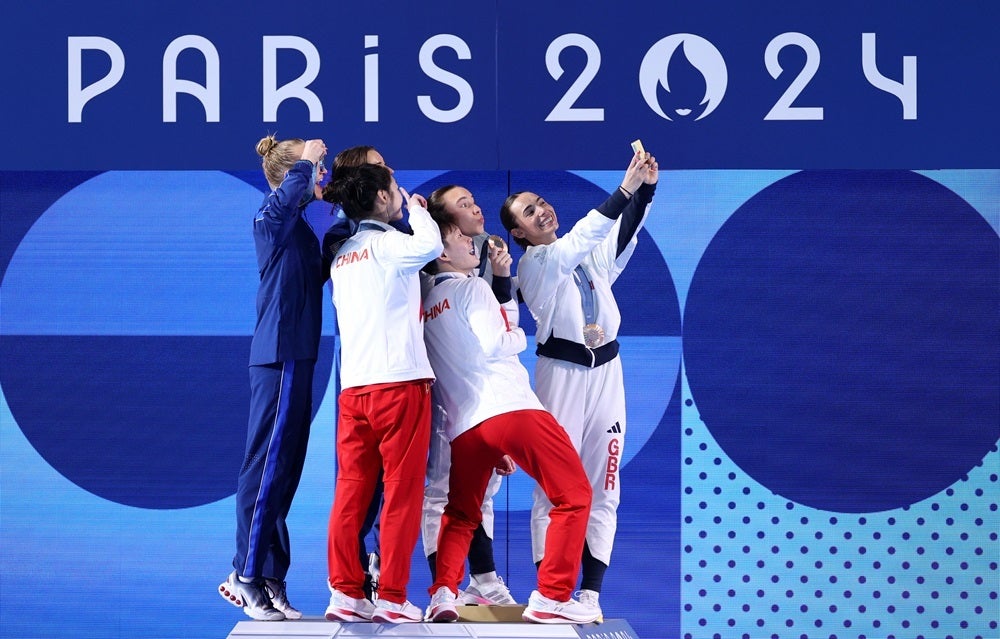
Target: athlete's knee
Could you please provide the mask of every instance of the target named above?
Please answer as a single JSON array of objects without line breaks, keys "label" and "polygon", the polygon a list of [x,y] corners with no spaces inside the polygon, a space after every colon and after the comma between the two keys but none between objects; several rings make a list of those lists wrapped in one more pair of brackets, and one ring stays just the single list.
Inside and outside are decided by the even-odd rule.
[{"label": "athlete's knee", "polygon": [[482,521],[482,514],[480,509],[463,509],[450,501],[444,510],[443,516],[447,518],[450,524],[459,526],[463,528],[475,529],[479,527]]},{"label": "athlete's knee", "polygon": [[547,496],[553,507],[565,511],[575,512],[585,508],[589,511],[593,498],[593,491],[589,483],[585,481],[573,482],[573,484],[559,494],[548,494]]}]

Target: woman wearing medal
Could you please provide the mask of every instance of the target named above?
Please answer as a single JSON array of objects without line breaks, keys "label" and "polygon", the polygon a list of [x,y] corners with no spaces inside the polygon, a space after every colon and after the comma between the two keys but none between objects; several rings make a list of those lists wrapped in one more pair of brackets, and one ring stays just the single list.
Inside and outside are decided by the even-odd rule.
[{"label": "woman wearing medal", "polygon": [[[472,193],[466,187],[450,184],[436,189],[427,199],[427,210],[435,220],[447,219],[465,236],[470,237],[477,264],[471,273],[488,282],[499,305],[512,301],[511,267],[513,261],[501,237],[486,233],[484,216]],[[493,546],[494,528],[493,499],[501,487],[502,477],[513,472],[512,466],[501,473],[498,469],[489,482],[481,507],[482,521],[474,532],[468,553],[470,581],[468,587],[459,593],[458,604],[495,605],[512,605],[517,604],[501,576],[497,575]],[[452,450],[445,429],[445,411],[441,404],[440,389],[437,384],[432,390],[432,430],[423,505],[422,536],[425,555],[429,563],[432,579],[436,579],[438,539],[443,513],[448,502],[451,459]],[[433,286],[433,277],[428,277],[423,281],[425,299]],[[425,309],[430,308],[425,301]]]},{"label": "woman wearing medal", "polygon": [[[633,156],[620,185],[609,198],[581,219],[562,237],[556,236],[559,225],[554,208],[539,195],[528,191],[509,195],[500,212],[502,223],[525,252],[517,264],[518,289],[537,324],[535,390],[540,400],[566,430],[583,463],[594,492],[583,556],[580,601],[597,609],[604,574],[610,561],[617,524],[617,509],[620,499],[619,465],[626,428],[624,385],[617,338],[621,316],[611,288],[633,253],[659,178],[656,159],[639,147]],[[551,504],[536,486],[532,516],[532,546],[535,563],[543,557]]]}]

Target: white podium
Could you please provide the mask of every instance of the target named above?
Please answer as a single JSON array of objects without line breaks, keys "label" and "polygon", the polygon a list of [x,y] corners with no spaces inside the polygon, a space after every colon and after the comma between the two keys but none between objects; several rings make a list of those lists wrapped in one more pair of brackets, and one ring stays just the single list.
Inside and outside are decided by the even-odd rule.
[{"label": "white podium", "polygon": [[351,639],[373,638],[418,639],[433,637],[460,639],[546,639],[555,638],[578,639],[640,639],[625,619],[609,619],[600,624],[558,625],[520,623],[473,622],[400,624],[356,623],[331,622],[322,617],[305,617],[299,620],[275,622],[257,621],[239,621],[230,633],[228,639]]}]

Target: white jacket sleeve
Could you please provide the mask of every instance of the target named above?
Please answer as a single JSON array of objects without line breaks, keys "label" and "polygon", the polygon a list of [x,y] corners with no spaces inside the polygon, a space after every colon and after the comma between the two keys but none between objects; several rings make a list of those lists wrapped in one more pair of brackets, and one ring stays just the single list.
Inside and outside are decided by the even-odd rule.
[{"label": "white jacket sleeve", "polygon": [[621,245],[620,231],[625,218],[618,219],[608,237],[604,239],[596,250],[592,253],[595,265],[606,271],[610,282],[614,283],[624,270],[635,251],[638,243],[638,235],[643,226],[652,205],[648,203],[644,208],[644,212],[639,223],[625,245]]},{"label": "white jacket sleeve", "polygon": [[443,250],[443,246],[438,226],[424,207],[416,206],[409,210],[409,221],[414,235],[392,231],[380,234],[373,242],[381,259],[396,265],[399,271],[406,274],[417,272],[429,262],[440,256]]},{"label": "white jacket sleeve", "polygon": [[478,277],[469,279],[470,285],[466,287],[467,293],[466,302],[468,319],[471,327],[487,359],[502,358],[521,353],[526,347],[526,336],[520,327],[510,325],[504,311],[493,295],[492,291],[483,279]]}]

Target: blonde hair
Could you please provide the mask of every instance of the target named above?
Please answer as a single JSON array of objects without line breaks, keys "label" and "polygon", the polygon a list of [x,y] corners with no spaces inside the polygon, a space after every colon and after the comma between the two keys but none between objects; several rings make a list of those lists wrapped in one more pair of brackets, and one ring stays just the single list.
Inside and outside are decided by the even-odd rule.
[{"label": "blonde hair", "polygon": [[286,173],[301,158],[304,139],[295,138],[279,141],[273,134],[261,139],[256,146],[256,152],[262,159],[262,165],[265,176],[270,186],[275,189],[280,185]]}]

